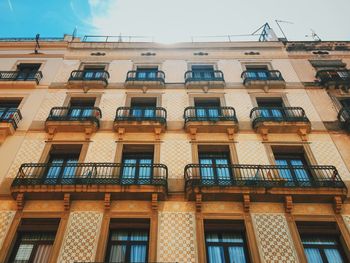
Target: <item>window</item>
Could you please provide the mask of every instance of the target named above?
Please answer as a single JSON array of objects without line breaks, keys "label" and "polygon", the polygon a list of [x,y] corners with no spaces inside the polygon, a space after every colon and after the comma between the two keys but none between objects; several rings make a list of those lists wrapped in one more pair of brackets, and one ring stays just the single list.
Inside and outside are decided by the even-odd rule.
[{"label": "window", "polygon": [[68,182],[72,180],[75,176],[77,168],[77,164],[79,160],[82,145],[76,144],[78,145],[52,145],[52,147],[49,154],[48,165],[45,172],[45,184],[56,184],[61,181]]},{"label": "window", "polygon": [[136,78],[139,79],[156,79],[157,77],[158,67],[137,67],[136,74]]},{"label": "window", "polygon": [[148,262],[148,255],[149,233],[149,220],[137,219],[139,220],[129,219],[124,220],[112,220],[110,224],[110,228],[108,247],[107,253],[105,261],[110,262],[133,262],[137,263]]},{"label": "window", "polygon": [[85,65],[84,68],[83,73],[83,77],[86,79],[98,79],[102,77],[104,73],[105,69],[105,65]]},{"label": "window", "polygon": [[215,77],[214,70],[214,66],[212,65],[192,65],[192,70],[193,78],[198,79],[212,79]]},{"label": "window", "polygon": [[246,68],[247,74],[247,78],[251,79],[268,80],[269,78],[269,70],[267,65],[247,65]]},{"label": "window", "polygon": [[154,155],[154,145],[124,145],[123,149],[122,164],[122,173],[121,180],[122,184],[150,184],[152,179],[153,169],[152,167]]},{"label": "window", "polygon": [[309,263],[342,263],[349,262],[348,255],[343,252],[345,252],[344,247],[346,246],[338,228],[337,224],[334,222],[297,222],[297,227],[299,232],[306,257]]},{"label": "window", "polygon": [[93,117],[93,108],[95,104],[96,99],[94,98],[72,98],[70,101],[70,108],[68,114],[71,118],[75,118],[79,119]]},{"label": "window", "polygon": [[220,99],[218,98],[195,98],[194,101],[195,109],[197,118],[202,118],[206,119],[211,118],[217,118],[222,115],[221,114],[220,103]]},{"label": "window", "polygon": [[350,108],[350,98],[346,98],[344,99],[340,99],[340,102],[342,106],[346,108]]},{"label": "window", "polygon": [[257,101],[258,107],[262,108],[260,109],[259,109],[261,117],[279,119],[277,118],[281,118],[284,116],[284,112],[282,108],[284,107],[283,102],[281,98],[267,98],[269,99],[263,98],[257,98]]},{"label": "window", "polygon": [[230,160],[230,156],[228,147],[224,146],[198,146],[199,156],[199,163],[201,166],[200,171],[202,182],[205,184],[231,185],[233,180],[232,171],[229,165],[231,164]]},{"label": "window", "polygon": [[301,147],[277,147],[277,149],[273,147],[273,152],[276,164],[283,167],[278,169],[279,171],[279,176],[285,180],[286,180],[286,185],[293,186],[301,185],[306,186],[311,185],[312,176],[310,171],[308,169],[308,163],[305,157],[305,153]]},{"label": "window", "polygon": [[19,227],[17,235],[17,239],[10,257],[10,262],[19,263],[45,263],[49,261],[59,222],[59,219],[32,219],[30,220],[24,219]]},{"label": "window", "polygon": [[42,64],[35,63],[37,64],[22,63],[17,65],[17,69],[18,73],[17,78],[18,80],[31,79],[35,79],[35,75],[38,71],[41,65]]},{"label": "window", "polygon": [[9,120],[13,119],[14,115],[17,114],[17,109],[21,102],[21,100],[19,99],[10,99],[8,100],[0,100],[0,120]]},{"label": "window", "polygon": [[207,263],[244,263],[249,262],[246,245],[244,226],[244,222],[234,222],[226,220],[205,220],[205,239],[207,258]]},{"label": "window", "polygon": [[131,108],[130,115],[134,117],[149,117],[147,118],[155,117],[156,114],[157,98],[151,97],[144,97],[142,98],[138,97],[134,97],[136,98],[131,98],[131,105],[130,103]]}]

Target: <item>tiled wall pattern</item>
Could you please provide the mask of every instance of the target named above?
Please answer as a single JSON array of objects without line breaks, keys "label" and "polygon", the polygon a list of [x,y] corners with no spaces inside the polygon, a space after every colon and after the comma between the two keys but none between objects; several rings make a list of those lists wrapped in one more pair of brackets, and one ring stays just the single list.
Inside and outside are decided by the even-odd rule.
[{"label": "tiled wall pattern", "polygon": [[89,143],[89,146],[87,154],[85,159],[84,162],[114,162],[114,158],[116,153],[116,143],[114,138],[108,138],[106,135],[102,134],[97,134],[92,138],[92,142]]},{"label": "tiled wall pattern", "polygon": [[65,263],[80,262],[93,262],[95,258],[96,251],[102,220],[103,214],[99,212],[85,211],[83,212],[72,212],[70,215],[62,246],[61,248],[59,257],[57,262]]},{"label": "tiled wall pattern", "polygon": [[196,253],[196,246],[195,217],[195,213],[189,212],[160,212],[159,215],[158,237],[157,256],[157,262],[175,262],[184,263],[197,262]]},{"label": "tiled wall pattern", "polygon": [[343,215],[343,219],[345,223],[345,224],[347,227],[350,234],[350,215]]},{"label": "tiled wall pattern", "polygon": [[66,93],[48,93],[45,97],[35,117],[35,120],[38,121],[45,121],[48,116],[50,112],[51,108],[58,106],[58,107],[63,106],[64,101],[66,96]]},{"label": "tiled wall pattern", "polygon": [[67,82],[69,78],[71,73],[73,70],[77,70],[79,69],[80,61],[78,60],[63,60],[63,64],[55,77],[53,82]]},{"label": "tiled wall pattern", "polygon": [[317,112],[309,98],[306,92],[304,90],[299,92],[288,93],[287,96],[289,102],[292,107],[302,107],[305,111],[306,115],[309,119],[311,121],[321,121],[321,120]]},{"label": "tiled wall pattern", "polygon": [[290,234],[285,216],[282,214],[269,214],[265,213],[263,214],[252,214],[253,223],[256,237],[260,253],[261,261],[267,263],[294,263],[299,262],[297,256],[293,242]]},{"label": "tiled wall pattern", "polygon": [[1,248],[7,233],[10,227],[13,220],[14,216],[16,212],[14,211],[0,211],[0,248]]},{"label": "tiled wall pattern", "polygon": [[125,97],[124,93],[115,93],[111,94],[104,94],[101,99],[100,105],[99,106],[102,112],[102,120],[114,121],[116,113],[117,108],[120,107],[125,106]]},{"label": "tiled wall pattern", "polygon": [[256,141],[239,141],[236,145],[236,147],[238,158],[240,164],[269,164],[269,162],[264,145],[260,142]]},{"label": "tiled wall pattern", "polygon": [[310,146],[315,157],[319,165],[333,165],[337,168],[340,175],[344,180],[350,180],[350,176],[349,172],[338,151],[336,147],[332,141],[313,141]]},{"label": "tiled wall pattern", "polygon": [[167,110],[167,121],[182,121],[183,119],[184,110],[188,105],[189,107],[189,100],[187,94],[183,92],[173,91],[167,91],[162,97],[162,106],[166,108]]},{"label": "tiled wall pattern", "polygon": [[167,164],[169,173],[169,178],[183,178],[183,170],[186,164],[188,164],[192,162],[191,150],[191,146],[187,139],[185,134],[170,135],[165,134],[164,137],[164,142],[161,146],[160,163]]},{"label": "tiled wall pattern", "polygon": [[22,163],[29,163],[33,162],[34,163],[39,161],[45,145],[45,140],[42,138],[26,138],[23,142],[17,153],[17,154],[7,174],[7,177],[11,177],[12,178],[16,176],[19,168],[20,167]]},{"label": "tiled wall pattern", "polygon": [[250,96],[249,95],[246,91],[235,91],[233,94],[232,92],[225,94],[225,96],[226,106],[230,106],[235,108],[238,121],[250,121],[250,117],[249,116],[250,112],[253,107]]}]

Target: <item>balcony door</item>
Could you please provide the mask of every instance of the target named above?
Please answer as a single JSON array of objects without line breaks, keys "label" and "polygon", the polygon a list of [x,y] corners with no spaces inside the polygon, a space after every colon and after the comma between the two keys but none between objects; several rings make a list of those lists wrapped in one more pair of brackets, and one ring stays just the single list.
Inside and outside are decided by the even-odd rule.
[{"label": "balcony door", "polygon": [[269,78],[269,70],[267,65],[258,65],[254,66],[252,65],[250,66],[246,66],[246,74],[248,79],[261,80],[268,80]]},{"label": "balcony door", "polygon": [[35,79],[35,75],[38,71],[41,65],[42,64],[36,64],[22,63],[18,65],[17,64],[17,68],[18,74],[16,79],[19,80]]},{"label": "balcony door", "polygon": [[290,152],[289,154],[283,153],[284,154],[277,153],[275,156],[275,161],[277,165],[284,166],[279,169],[279,176],[286,181],[285,184],[287,186],[311,186],[312,176],[310,172],[307,168],[307,162],[305,158],[304,154],[300,153],[291,154]]},{"label": "balcony door", "polygon": [[17,111],[17,109],[21,102],[21,100],[0,100],[0,120],[5,120],[5,121],[13,119]]},{"label": "balcony door", "polygon": [[83,72],[83,78],[87,80],[92,80],[99,79],[103,76],[105,68],[105,66],[101,66],[97,65],[96,66],[90,65],[92,66],[85,66]]},{"label": "balcony door", "polygon": [[71,119],[81,119],[93,117],[93,108],[95,104],[95,98],[82,99],[74,98],[70,100],[70,106],[69,110],[68,115]]},{"label": "balcony door", "polygon": [[158,67],[137,67],[136,74],[136,78],[140,80],[149,80],[156,79],[157,77]]},{"label": "balcony door", "polygon": [[275,120],[278,120],[283,118],[284,113],[282,109],[284,105],[283,106],[283,101],[280,99],[273,99],[269,100],[261,99],[257,99],[258,108],[259,107],[262,109],[259,109],[260,117],[269,118],[271,118]]},{"label": "balcony door", "polygon": [[202,184],[213,185],[232,185],[233,181],[232,172],[229,166],[230,162],[229,153],[227,152],[200,152],[199,155],[200,173]]},{"label": "balcony door", "polygon": [[138,98],[133,98],[132,97],[130,107],[131,105],[131,109],[129,114],[133,117],[138,118],[152,118],[156,116],[156,112],[155,112],[157,104],[156,99],[156,98],[147,97],[143,98],[140,98],[136,97]]},{"label": "balcony door", "polygon": [[221,116],[220,102],[220,98],[208,98],[204,99],[200,98],[195,98],[194,102],[196,118],[207,120],[205,119],[215,119]]},{"label": "balcony door", "polygon": [[213,65],[192,65],[192,72],[193,76],[191,76],[195,79],[202,80],[210,80],[215,78],[214,67]]}]

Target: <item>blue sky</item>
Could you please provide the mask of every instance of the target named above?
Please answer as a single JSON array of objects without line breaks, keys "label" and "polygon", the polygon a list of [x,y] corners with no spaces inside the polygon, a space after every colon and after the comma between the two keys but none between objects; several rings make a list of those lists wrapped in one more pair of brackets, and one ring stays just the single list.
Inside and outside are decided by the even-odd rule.
[{"label": "blue sky", "polygon": [[71,34],[76,26],[78,35],[96,34],[109,35],[140,35],[153,36],[157,42],[190,41],[191,36],[201,36],[247,34],[251,33],[265,22],[269,22],[279,36],[282,36],[274,20],[276,19],[294,22],[292,24],[282,23],[281,25],[290,40],[312,40],[304,35],[310,35],[311,29],[315,30],[322,40],[350,40],[350,0],[334,0],[330,3],[323,0],[227,0],[59,0],[0,0],[0,22],[2,26],[0,30],[0,37],[34,37],[36,33],[40,33],[42,37],[59,37],[66,33]]}]

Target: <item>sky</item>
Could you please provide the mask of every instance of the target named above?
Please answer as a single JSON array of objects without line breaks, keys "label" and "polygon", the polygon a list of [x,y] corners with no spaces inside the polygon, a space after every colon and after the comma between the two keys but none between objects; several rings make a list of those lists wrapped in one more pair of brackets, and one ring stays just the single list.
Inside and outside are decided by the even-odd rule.
[{"label": "sky", "polygon": [[[279,23],[289,40],[312,40],[311,30],[315,31],[322,40],[350,40],[350,0],[335,0],[331,2],[323,0],[184,0],[29,0],[0,0],[0,37],[33,37],[39,32],[42,37],[60,37],[64,34],[72,34],[75,28],[78,36],[91,35],[107,35],[148,36],[144,40],[153,38],[155,42],[171,43],[175,42],[209,40],[215,38],[201,38],[205,36],[247,35],[252,33],[266,22],[273,28],[278,36],[283,37],[275,21],[276,20],[283,20],[291,23]],[[232,36],[230,40],[254,40],[258,37],[236,37]],[[214,39],[226,40],[226,37]]]}]

